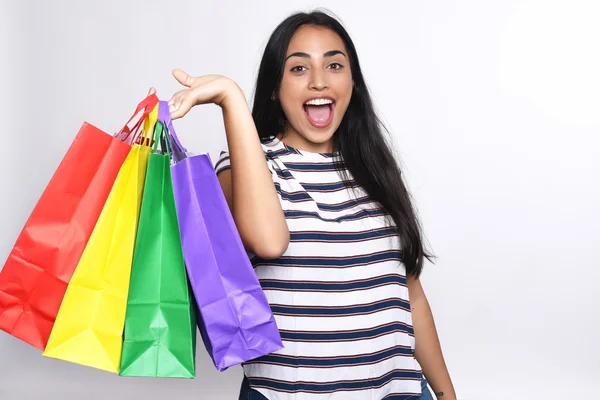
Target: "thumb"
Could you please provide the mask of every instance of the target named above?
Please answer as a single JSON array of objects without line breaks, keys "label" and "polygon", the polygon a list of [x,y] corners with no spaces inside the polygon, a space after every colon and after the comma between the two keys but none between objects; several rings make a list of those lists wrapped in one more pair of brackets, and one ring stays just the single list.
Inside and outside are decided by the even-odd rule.
[{"label": "thumb", "polygon": [[153,87],[152,86],[149,90],[148,95],[149,96],[153,94],[156,94],[156,89]]},{"label": "thumb", "polygon": [[187,87],[191,87],[195,81],[195,78],[191,76],[185,72],[179,69],[175,69],[173,72],[173,75],[178,82],[183,85]]}]

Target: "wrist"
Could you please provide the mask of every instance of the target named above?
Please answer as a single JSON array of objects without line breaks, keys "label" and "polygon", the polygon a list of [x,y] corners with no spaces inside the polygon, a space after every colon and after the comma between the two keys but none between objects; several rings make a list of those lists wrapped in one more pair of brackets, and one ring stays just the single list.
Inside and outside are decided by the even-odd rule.
[{"label": "wrist", "polygon": [[233,80],[229,80],[226,86],[223,96],[222,101],[218,105],[223,108],[227,108],[238,105],[242,103],[246,106],[246,99],[245,94],[239,85]]}]

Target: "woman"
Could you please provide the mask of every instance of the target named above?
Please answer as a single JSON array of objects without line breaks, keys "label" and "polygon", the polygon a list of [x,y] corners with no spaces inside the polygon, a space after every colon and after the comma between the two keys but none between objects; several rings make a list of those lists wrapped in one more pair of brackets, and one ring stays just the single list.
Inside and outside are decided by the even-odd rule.
[{"label": "woman", "polygon": [[428,257],[423,247],[420,228],[399,169],[387,145],[366,86],[352,40],[338,21],[322,12],[292,14],[276,28],[266,46],[257,79],[254,103],[251,114],[242,91],[232,79],[215,75],[192,77],[178,69],[173,76],[185,87],[168,101],[173,119],[184,117],[194,105],[212,103],[222,107],[229,152],[223,152],[215,167],[240,234],[275,315],[285,348],[278,352],[244,364],[244,379],[239,399],[431,399],[427,380],[439,399],[455,400],[456,396],[441,351],[431,311],[419,280],[424,257]]}]

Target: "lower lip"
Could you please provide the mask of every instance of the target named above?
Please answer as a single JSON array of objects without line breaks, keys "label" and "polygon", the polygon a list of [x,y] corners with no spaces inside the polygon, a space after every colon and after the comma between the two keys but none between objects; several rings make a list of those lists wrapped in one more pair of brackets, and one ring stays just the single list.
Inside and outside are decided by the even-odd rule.
[{"label": "lower lip", "polygon": [[311,119],[304,108],[303,109],[307,119],[312,126],[316,128],[321,129],[328,127],[331,123],[333,119],[334,116],[336,103],[335,102],[331,104],[331,110],[330,115],[328,119],[320,123],[318,123]]}]

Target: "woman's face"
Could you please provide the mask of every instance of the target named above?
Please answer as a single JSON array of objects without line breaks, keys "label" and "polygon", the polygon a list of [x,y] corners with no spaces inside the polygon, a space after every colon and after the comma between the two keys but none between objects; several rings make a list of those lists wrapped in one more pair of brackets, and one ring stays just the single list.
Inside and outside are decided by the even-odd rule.
[{"label": "woman's face", "polygon": [[291,40],[287,51],[283,77],[278,97],[288,121],[284,135],[288,145],[309,151],[320,152],[331,152],[331,140],[342,120],[351,98],[353,87],[352,75],[347,51],[341,38],[333,31],[327,28],[308,25],[304,25],[298,29]]}]

